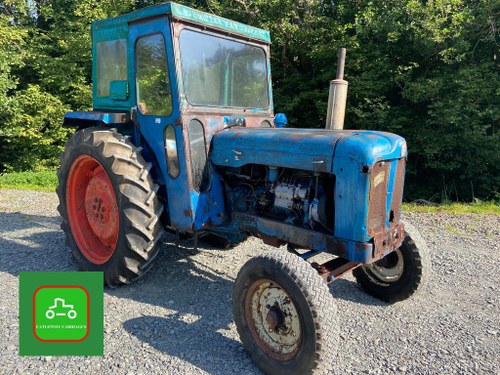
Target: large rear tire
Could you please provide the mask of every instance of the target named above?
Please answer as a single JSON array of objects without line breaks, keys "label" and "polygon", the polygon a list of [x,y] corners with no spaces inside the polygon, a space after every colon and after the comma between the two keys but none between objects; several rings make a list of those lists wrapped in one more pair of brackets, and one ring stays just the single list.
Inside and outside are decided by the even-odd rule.
[{"label": "large rear tire", "polygon": [[286,252],[272,251],[252,258],[240,270],[233,289],[233,314],[237,329],[244,347],[258,367],[268,374],[279,375],[300,375],[330,373],[335,364],[338,353],[339,336],[336,305],[325,282],[311,265],[297,256]]},{"label": "large rear tire", "polygon": [[364,265],[355,269],[353,274],[361,288],[371,295],[386,302],[392,303],[404,300],[414,295],[419,291],[425,289],[431,269],[428,249],[426,244],[417,229],[408,223],[404,223],[405,227],[405,237],[400,248],[375,263]]},{"label": "large rear tire", "polygon": [[61,166],[57,173],[59,181],[57,192],[60,202],[58,209],[62,219],[61,227],[66,234],[66,243],[71,249],[81,271],[103,271],[105,283],[111,288],[134,281],[141,276],[151,267],[152,261],[158,253],[157,243],[163,232],[163,228],[159,219],[163,208],[156,195],[158,188],[149,173],[151,165],[145,161],[140,152],[127,138],[116,132],[103,127],[94,127],[77,131],[68,142],[61,158]]}]

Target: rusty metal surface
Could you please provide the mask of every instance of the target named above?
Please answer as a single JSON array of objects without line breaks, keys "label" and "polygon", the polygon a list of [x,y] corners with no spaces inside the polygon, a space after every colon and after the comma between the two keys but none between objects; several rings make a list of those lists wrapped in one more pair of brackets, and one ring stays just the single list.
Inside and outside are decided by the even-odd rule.
[{"label": "rusty metal surface", "polygon": [[325,252],[361,263],[373,262],[373,243],[358,242],[339,239],[331,235],[295,226],[274,220],[247,214],[234,212],[232,215],[233,222],[238,228],[264,240],[269,244],[275,246],[279,246],[285,243],[289,243],[301,248]]},{"label": "rusty metal surface", "polygon": [[[233,213],[233,221],[239,225],[240,229],[245,230],[262,239],[268,244],[274,246],[279,246],[285,243],[291,243],[305,249],[312,249],[320,251],[327,251],[329,247],[333,253],[337,252],[344,253],[346,247],[342,245],[332,236],[307,229],[294,226],[278,221],[261,217],[239,213]],[[276,242],[272,241],[278,237],[282,241]]]},{"label": "rusty metal surface", "polygon": [[373,237],[384,230],[386,226],[387,192],[390,169],[390,163],[382,161],[375,164],[372,169],[370,179],[369,207],[367,232],[369,236]]},{"label": "rusty metal surface", "polygon": [[389,230],[383,230],[375,234],[374,239],[374,250],[373,259],[380,259],[390,252],[396,250],[402,244],[404,237],[405,233],[404,229],[404,225],[400,223],[395,223],[390,226]]},{"label": "rusty metal surface", "polygon": [[[401,206],[402,199],[405,167],[405,158],[401,158],[396,163],[392,163],[392,166],[396,165],[396,170],[391,171],[391,162],[379,162],[374,165],[371,171],[370,184],[369,213],[368,211],[368,234],[373,237],[374,248],[373,259],[379,259],[400,246],[404,237],[404,226],[400,224]],[[392,182],[390,198],[390,209],[388,214],[388,211],[389,181]],[[389,178],[392,172],[393,178]]]},{"label": "rusty metal surface", "polygon": [[285,243],[277,237],[275,236],[263,234],[260,234],[260,237],[265,244],[275,247],[279,247],[283,245]]},{"label": "rusty metal surface", "polygon": [[395,177],[390,211],[391,213],[390,219],[390,223],[394,222],[397,223],[400,221],[401,215],[401,206],[403,195],[404,180],[405,174],[406,158],[401,158],[397,163],[397,167]]},{"label": "rusty metal surface", "polygon": [[322,264],[314,263],[311,264],[318,272],[324,279],[328,284],[339,278],[347,272],[351,271],[361,265],[361,263],[350,261],[346,259],[339,257],[327,262]]},{"label": "rusty metal surface", "polygon": [[260,350],[278,361],[288,361],[294,358],[298,353],[302,339],[302,331],[299,316],[292,299],[281,285],[272,280],[266,279],[261,279],[256,281],[249,287],[245,297],[245,319],[248,324],[249,330]]}]

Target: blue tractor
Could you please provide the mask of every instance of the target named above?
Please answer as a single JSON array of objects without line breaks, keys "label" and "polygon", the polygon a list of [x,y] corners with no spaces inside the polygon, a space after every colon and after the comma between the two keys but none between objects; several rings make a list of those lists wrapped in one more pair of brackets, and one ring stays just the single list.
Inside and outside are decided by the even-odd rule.
[{"label": "blue tractor", "polygon": [[[243,344],[259,368],[270,374],[305,374],[326,372],[334,367],[339,338],[335,304],[327,285],[351,269],[360,286],[375,297],[394,303],[412,296],[424,280],[427,258],[424,246],[411,228],[400,221],[407,150],[404,139],[390,133],[336,129],[287,128],[284,114],[274,115],[270,71],[270,34],[266,31],[173,3],[164,3],[93,23],[93,111],[66,113],[63,124],[77,129],[65,147],[58,173],[59,210],[67,242],[81,270],[103,271],[106,284],[112,288],[136,280],[150,268],[159,248],[158,242],[164,231],[195,238],[218,240],[226,245],[239,243],[251,235],[261,238],[266,244],[284,248],[254,256],[240,270],[233,289],[233,316]],[[331,96],[330,108],[339,107],[340,94]],[[312,262],[319,253],[329,258],[325,263]]]}]

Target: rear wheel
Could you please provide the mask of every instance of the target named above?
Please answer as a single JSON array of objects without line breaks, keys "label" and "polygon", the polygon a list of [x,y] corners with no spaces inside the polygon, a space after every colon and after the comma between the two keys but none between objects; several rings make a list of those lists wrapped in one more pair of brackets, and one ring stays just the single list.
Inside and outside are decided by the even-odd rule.
[{"label": "rear wheel", "polygon": [[67,244],[71,249],[80,269],[87,271],[103,271],[106,284],[112,287],[132,281],[143,275],[150,267],[153,259],[158,253],[157,243],[163,231],[159,218],[163,208],[156,195],[158,188],[149,174],[151,165],[145,162],[138,149],[122,135],[104,128],[88,128],[76,132],[68,142],[61,158],[61,166],[58,172],[59,185],[57,189],[60,203],[58,209],[63,219],[61,226],[66,235]]},{"label": "rear wheel", "polygon": [[320,374],[332,370],[338,350],[338,328],[335,304],[327,286],[317,272],[310,264],[293,254],[276,251],[251,258],[241,269],[235,283],[233,293],[233,313],[238,332],[244,346],[258,367],[268,374],[279,375]]},{"label": "rear wheel", "polygon": [[426,283],[430,269],[429,253],[425,242],[420,235],[417,229],[410,224],[405,223],[405,237],[402,244],[398,249],[375,263],[364,265],[355,269],[352,273],[360,286],[369,294],[384,301],[391,303],[404,300],[415,294],[419,290],[423,289]]}]

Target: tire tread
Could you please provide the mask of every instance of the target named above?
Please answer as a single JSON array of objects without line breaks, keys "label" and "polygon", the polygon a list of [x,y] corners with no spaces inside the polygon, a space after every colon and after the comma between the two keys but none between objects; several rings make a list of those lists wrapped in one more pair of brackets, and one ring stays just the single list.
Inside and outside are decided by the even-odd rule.
[{"label": "tire tread", "polygon": [[359,267],[352,272],[359,286],[369,294],[383,301],[390,303],[399,302],[422,293],[422,291],[427,289],[431,271],[430,257],[428,248],[424,240],[417,229],[409,223],[405,222],[405,239],[401,246],[401,250],[408,259],[412,268],[404,271],[409,274],[403,274],[400,280],[391,285],[387,286],[372,280],[363,267]]},{"label": "tire tread", "polygon": [[[316,338],[315,361],[311,365],[308,372],[300,374],[321,374],[326,373],[331,374],[338,359],[339,351],[339,327],[337,317],[337,307],[326,283],[313,267],[307,262],[295,255],[281,250],[274,250],[252,258],[241,269],[237,279],[248,269],[253,269],[263,262],[271,265],[275,269],[281,269],[286,272],[291,279],[296,283],[302,292],[310,308],[314,321]],[[241,338],[243,334],[243,327],[237,324],[237,329]],[[285,371],[283,374],[290,373]]]},{"label": "tire tread", "polygon": [[152,179],[150,174],[151,164],[146,162],[141,154],[141,148],[133,145],[128,137],[101,127],[96,128],[87,128],[76,132],[68,141],[61,157],[61,167],[57,172],[59,184],[56,190],[60,201],[58,210],[62,218],[61,228],[66,233],[66,243],[73,251],[74,258],[79,259],[79,251],[75,242],[72,237],[65,206],[66,184],[65,178],[67,169],[71,164],[71,155],[83,144],[93,147],[101,153],[106,165],[112,167],[106,170],[111,179],[117,181],[118,191],[117,201],[120,211],[134,213],[121,215],[124,235],[124,242],[123,255],[113,268],[105,271],[105,281],[108,286],[113,287],[132,282],[139,278],[151,267],[153,259],[157,256],[159,249],[157,245],[163,232],[163,227],[161,221],[157,219],[163,210],[163,206],[156,195],[159,187]]}]

